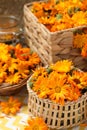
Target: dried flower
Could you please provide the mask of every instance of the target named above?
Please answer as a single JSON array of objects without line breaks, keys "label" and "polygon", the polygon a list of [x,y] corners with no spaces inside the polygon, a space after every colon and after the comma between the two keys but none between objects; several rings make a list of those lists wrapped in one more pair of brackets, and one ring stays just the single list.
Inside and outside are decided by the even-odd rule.
[{"label": "dried flower", "polygon": [[4,44],[6,43],[1,43],[0,50],[0,54],[1,52],[0,57],[0,83],[3,83],[16,84],[21,80],[25,78],[29,78],[28,77],[31,71],[35,69],[38,64],[40,63],[40,59],[38,55],[34,52],[31,53],[31,52],[30,48],[26,47],[22,47],[22,45],[20,43],[15,46]]},{"label": "dried flower", "polygon": [[34,72],[30,80],[29,79],[29,84],[32,90],[37,94],[39,98],[42,98],[50,100],[56,103],[58,103],[62,105],[67,101],[74,101],[78,99],[82,94],[83,93],[82,91],[86,89],[87,83],[87,72],[83,72],[75,68],[72,62],[73,61],[67,60],[62,60],[48,66],[48,68],[45,68],[41,67],[37,69]]},{"label": "dried flower", "polygon": [[46,124],[43,119],[44,118],[38,117],[34,117],[36,118],[31,118],[28,120],[28,124],[29,125],[25,126],[24,130],[48,130],[48,128]]},{"label": "dried flower", "polygon": [[34,13],[34,15],[38,18],[39,22],[45,25],[49,30],[49,31],[53,32],[66,29],[76,27],[76,26],[87,25],[87,2],[83,0],[82,1],[80,0],[74,0],[76,1],[72,0],[73,1],[69,0],[62,0],[64,1],[60,0],[56,1],[57,0],[49,0],[45,2],[34,2],[31,9],[32,13]]},{"label": "dried flower", "polygon": [[82,30],[79,31],[81,32],[77,31],[77,32],[74,36],[74,40],[73,45],[74,47],[79,49],[82,57],[86,58],[87,56],[87,28],[83,28]]},{"label": "dried flower", "polygon": [[21,109],[22,103],[16,98],[15,100],[15,98],[11,96],[12,97],[9,97],[8,101],[1,101],[0,105],[1,109],[2,112],[8,115],[8,114],[12,114],[15,115],[18,111],[19,113],[20,107]]}]

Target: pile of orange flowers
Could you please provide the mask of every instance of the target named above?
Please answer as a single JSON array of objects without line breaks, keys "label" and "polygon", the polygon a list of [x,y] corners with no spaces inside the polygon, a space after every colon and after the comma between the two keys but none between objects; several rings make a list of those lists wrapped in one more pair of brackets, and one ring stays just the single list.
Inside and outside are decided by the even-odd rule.
[{"label": "pile of orange flowers", "polygon": [[0,110],[7,115],[11,114],[14,115],[18,112],[19,112],[20,108],[21,108],[22,104],[18,99],[19,98],[15,98],[11,96],[12,97],[9,97],[8,101],[1,101],[0,103],[0,107],[1,109]]},{"label": "pile of orange flowers", "polygon": [[87,25],[87,1],[85,0],[49,0],[46,2],[34,2],[31,9],[32,13],[34,13],[34,15],[38,18],[39,22],[43,24],[52,32],[53,32],[66,29],[75,27],[85,25]]},{"label": "pile of orange flowers", "polygon": [[73,61],[65,60],[61,60],[63,61],[59,61],[54,64],[53,64],[46,68],[42,67],[36,69],[33,74],[30,80],[29,81],[29,85],[32,89],[39,97],[40,98],[48,99],[56,103],[58,103],[64,105],[65,102],[68,101],[74,101],[78,99],[85,91],[86,93],[87,79],[87,72],[84,72],[79,70],[75,68],[72,62]]},{"label": "pile of orange flowers", "polygon": [[81,54],[84,58],[87,57],[87,28],[83,28],[82,30],[77,30],[76,34],[74,36],[74,40],[73,44],[75,48],[79,48],[81,52]]},{"label": "pile of orange flowers", "polygon": [[9,45],[4,43],[0,43],[0,84],[5,83],[16,84],[21,80],[25,78],[28,78],[29,74],[30,74],[32,69],[33,69],[40,63],[40,59],[38,55],[34,52],[31,52],[30,48],[26,47],[22,47],[22,45],[20,43],[15,46]]}]

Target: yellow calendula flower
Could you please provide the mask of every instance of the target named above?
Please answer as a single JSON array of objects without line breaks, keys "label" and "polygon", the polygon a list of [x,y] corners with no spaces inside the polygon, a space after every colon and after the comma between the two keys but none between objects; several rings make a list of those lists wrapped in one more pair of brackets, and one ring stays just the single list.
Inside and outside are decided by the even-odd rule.
[{"label": "yellow calendula flower", "polygon": [[87,17],[86,19],[87,15],[87,14],[82,11],[79,11],[73,15],[72,19],[75,27],[77,26],[86,25],[87,21]]},{"label": "yellow calendula flower", "polygon": [[52,65],[51,66],[52,69],[58,72],[68,72],[72,69],[73,65],[72,61],[66,60],[62,60],[60,61],[59,61]]}]

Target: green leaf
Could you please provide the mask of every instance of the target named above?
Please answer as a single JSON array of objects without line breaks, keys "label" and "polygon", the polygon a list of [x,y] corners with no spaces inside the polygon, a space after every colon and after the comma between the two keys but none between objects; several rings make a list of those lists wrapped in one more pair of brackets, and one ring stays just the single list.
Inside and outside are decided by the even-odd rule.
[{"label": "green leaf", "polygon": [[55,4],[59,4],[59,0],[56,0]]},{"label": "green leaf", "polygon": [[30,81],[29,84],[30,88],[34,87],[33,86],[33,82]]},{"label": "green leaf", "polygon": [[49,75],[52,71],[52,70],[49,66],[46,70]]},{"label": "green leaf", "polygon": [[58,20],[62,19],[63,15],[61,14],[57,14],[56,16],[57,20]]},{"label": "green leaf", "polygon": [[79,10],[80,12],[80,8],[79,7],[75,7],[74,9],[74,13],[78,12]]},{"label": "green leaf", "polygon": [[16,59],[15,52],[14,50],[10,50],[11,57]]},{"label": "green leaf", "polygon": [[77,29],[72,32],[75,34],[79,33],[77,34],[83,34],[83,31],[81,29]]},{"label": "green leaf", "polygon": [[69,16],[72,16],[73,12],[72,8],[68,9],[67,13],[68,13]]},{"label": "green leaf", "polygon": [[34,54],[33,53],[32,49],[31,51],[30,49],[30,55]]}]

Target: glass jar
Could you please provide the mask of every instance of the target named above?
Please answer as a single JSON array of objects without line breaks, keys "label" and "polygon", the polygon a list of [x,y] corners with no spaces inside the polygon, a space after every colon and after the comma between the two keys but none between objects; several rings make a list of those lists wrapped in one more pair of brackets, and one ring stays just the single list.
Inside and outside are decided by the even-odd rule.
[{"label": "glass jar", "polygon": [[3,42],[7,43],[5,42],[12,42],[18,40],[20,35],[23,33],[23,30],[20,25],[19,19],[14,16],[0,16],[0,40],[1,44]]}]

